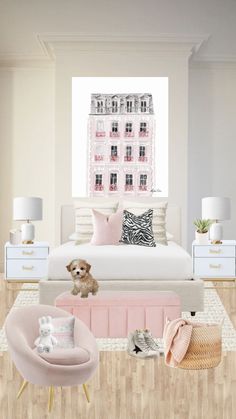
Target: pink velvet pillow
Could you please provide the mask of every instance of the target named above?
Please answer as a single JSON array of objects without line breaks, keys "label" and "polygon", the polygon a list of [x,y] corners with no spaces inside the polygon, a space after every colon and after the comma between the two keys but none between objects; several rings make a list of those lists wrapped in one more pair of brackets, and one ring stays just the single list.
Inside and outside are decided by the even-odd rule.
[{"label": "pink velvet pillow", "polygon": [[93,235],[91,240],[91,244],[96,245],[115,245],[119,244],[119,241],[121,237],[122,229],[123,214],[123,210],[119,210],[115,213],[109,216],[101,213],[93,209],[92,208],[93,228]]}]

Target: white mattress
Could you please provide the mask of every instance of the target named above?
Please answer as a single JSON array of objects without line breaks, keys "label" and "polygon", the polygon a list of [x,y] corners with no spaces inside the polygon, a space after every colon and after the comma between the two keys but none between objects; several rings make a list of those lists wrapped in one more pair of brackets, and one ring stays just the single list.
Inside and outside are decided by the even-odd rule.
[{"label": "white mattress", "polygon": [[71,260],[79,258],[87,260],[92,265],[91,274],[98,280],[183,280],[192,278],[192,268],[191,257],[184,249],[174,242],[168,240],[168,246],[158,245],[155,247],[148,247],[122,244],[118,245],[95,246],[88,243],[84,244],[78,245],[71,241],[60,246],[51,251],[48,261],[48,279],[53,280],[60,280],[71,279],[70,274],[65,267]]}]

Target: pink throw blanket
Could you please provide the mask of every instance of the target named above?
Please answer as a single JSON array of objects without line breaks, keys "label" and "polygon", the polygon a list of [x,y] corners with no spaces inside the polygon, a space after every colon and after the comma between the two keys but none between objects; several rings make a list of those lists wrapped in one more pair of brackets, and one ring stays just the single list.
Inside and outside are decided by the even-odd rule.
[{"label": "pink throw blanket", "polygon": [[188,349],[192,333],[193,325],[192,323],[180,318],[172,321],[167,321],[165,325],[163,334],[164,344],[165,363],[169,366],[176,367],[183,359]]}]

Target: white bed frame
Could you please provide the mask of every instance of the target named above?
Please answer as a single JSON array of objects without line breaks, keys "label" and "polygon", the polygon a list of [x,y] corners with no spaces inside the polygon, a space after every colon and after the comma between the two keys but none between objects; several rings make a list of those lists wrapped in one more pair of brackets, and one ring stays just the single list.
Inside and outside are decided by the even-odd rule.
[{"label": "white bed frame", "polygon": [[[112,280],[100,281],[100,289],[127,290],[170,290],[175,292],[180,295],[183,311],[189,311],[193,313],[197,311],[203,311],[204,307],[204,284],[202,280],[195,278],[191,280],[179,281],[174,280],[170,281],[163,280],[151,281],[137,281],[123,280],[119,281],[110,279]],[[71,281],[66,280],[63,278],[60,280],[53,280],[47,279],[42,279],[39,284],[40,304],[53,304],[56,297],[61,293],[71,289]],[[167,210],[167,231],[174,236],[174,241],[181,245],[181,210],[177,207],[169,206]],[[75,229],[74,226],[74,209],[73,205],[63,205],[61,209],[61,243],[67,242],[69,235],[73,233]],[[160,201],[160,198],[150,198],[145,199],[145,203],[150,204]],[[91,198],[89,202],[94,201],[94,207],[96,207],[96,198]],[[85,201],[89,198],[79,198],[79,201]]]}]

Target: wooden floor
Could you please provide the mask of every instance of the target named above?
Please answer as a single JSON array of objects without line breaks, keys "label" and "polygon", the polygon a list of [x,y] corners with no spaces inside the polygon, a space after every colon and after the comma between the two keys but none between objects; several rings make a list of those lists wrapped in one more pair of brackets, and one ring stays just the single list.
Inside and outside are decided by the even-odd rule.
[{"label": "wooden floor", "polygon": [[[20,399],[16,402],[16,394],[21,382],[20,376],[13,365],[7,352],[0,353],[0,419],[42,419],[46,418],[59,419],[171,419],[232,419],[236,417],[236,352],[225,353],[220,366],[215,369],[200,371],[186,371],[165,367],[163,357],[156,360],[137,360],[129,356],[124,352],[101,352],[100,357],[100,364],[96,374],[88,384],[91,400],[88,405],[81,387],[56,389],[54,409],[51,414],[47,414],[47,388],[28,385]],[[0,277],[0,327],[2,327],[5,317],[17,295],[18,284],[6,284]],[[231,319],[236,327],[236,288],[218,291]]]}]

